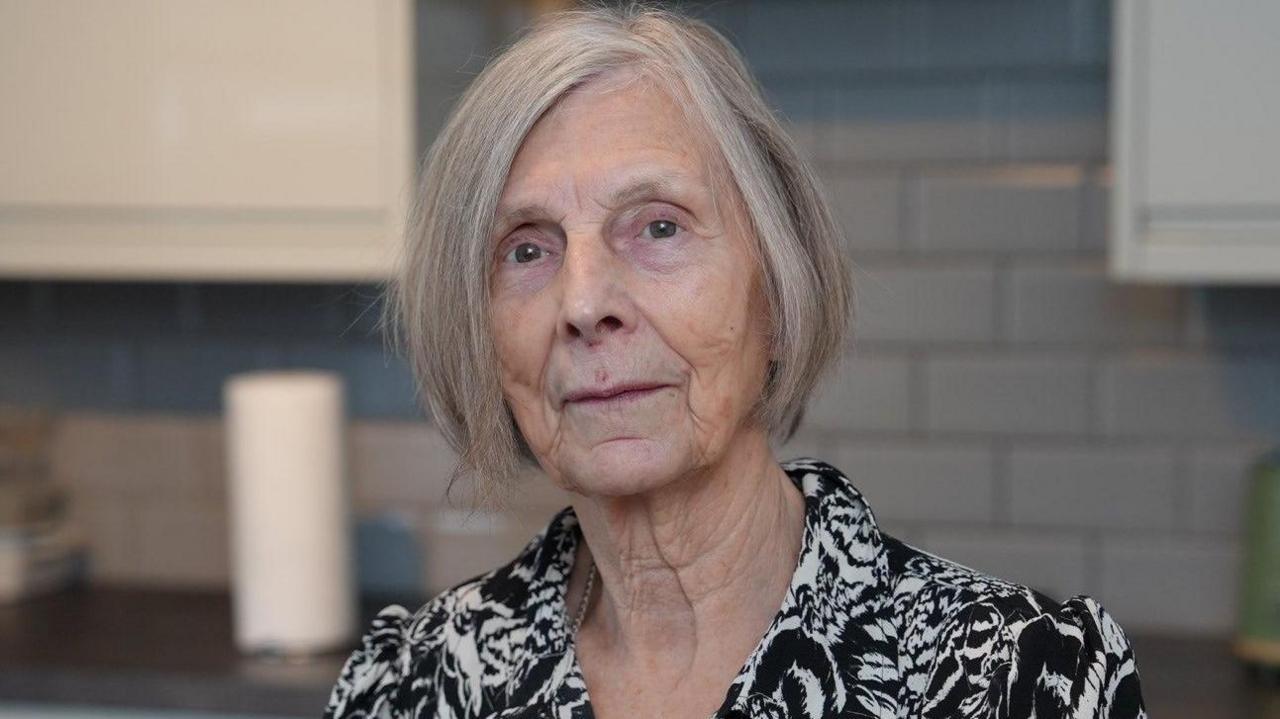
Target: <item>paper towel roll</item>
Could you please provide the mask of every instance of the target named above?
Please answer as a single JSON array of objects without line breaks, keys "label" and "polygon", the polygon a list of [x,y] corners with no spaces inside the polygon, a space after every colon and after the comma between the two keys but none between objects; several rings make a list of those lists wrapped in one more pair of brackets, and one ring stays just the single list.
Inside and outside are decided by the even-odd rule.
[{"label": "paper towel roll", "polygon": [[243,652],[303,655],[341,647],[353,636],[356,618],[345,465],[344,394],[341,378],[336,373],[315,371],[269,371],[233,375],[224,385],[235,642]]}]

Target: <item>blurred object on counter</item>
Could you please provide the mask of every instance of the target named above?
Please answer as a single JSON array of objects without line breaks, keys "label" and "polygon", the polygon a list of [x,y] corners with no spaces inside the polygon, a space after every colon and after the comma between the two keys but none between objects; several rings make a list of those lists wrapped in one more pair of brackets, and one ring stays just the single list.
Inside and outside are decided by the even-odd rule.
[{"label": "blurred object on counter", "polygon": [[85,545],[83,534],[69,519],[65,491],[53,483],[48,470],[53,421],[48,413],[40,410],[0,406],[0,603],[8,603],[53,591],[71,584],[84,575]]},{"label": "blurred object on counter", "polygon": [[1280,670],[1280,447],[1261,456],[1250,470],[1251,482],[1244,513],[1246,518],[1244,555],[1242,564],[1238,622],[1234,650],[1236,655],[1254,668],[1259,676],[1273,675]]},{"label": "blurred object on counter", "polygon": [[353,578],[346,457],[345,390],[342,377],[332,371],[253,371],[232,376],[224,385],[235,642],[242,651],[286,658],[304,658],[347,645],[356,630],[356,589]]}]

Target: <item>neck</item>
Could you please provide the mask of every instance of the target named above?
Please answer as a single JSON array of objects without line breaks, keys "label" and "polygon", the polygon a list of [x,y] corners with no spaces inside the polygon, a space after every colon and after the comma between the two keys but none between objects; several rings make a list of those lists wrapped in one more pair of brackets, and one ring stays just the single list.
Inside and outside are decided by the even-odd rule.
[{"label": "neck", "polygon": [[593,645],[637,661],[661,657],[666,663],[682,654],[687,664],[705,653],[714,653],[733,634],[736,645],[748,640],[761,636],[784,599],[799,556],[804,528],[804,497],[774,460],[764,432],[751,432],[728,448],[722,460],[642,494],[619,497],[575,496],[573,503],[589,552],[598,569],[596,596],[581,630],[591,634]]}]

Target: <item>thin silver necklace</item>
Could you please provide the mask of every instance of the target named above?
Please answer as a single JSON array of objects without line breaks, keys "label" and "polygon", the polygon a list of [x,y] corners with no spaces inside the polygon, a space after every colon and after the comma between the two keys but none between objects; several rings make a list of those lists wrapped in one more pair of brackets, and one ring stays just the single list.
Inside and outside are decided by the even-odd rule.
[{"label": "thin silver necklace", "polygon": [[585,589],[572,627],[572,634],[576,638],[579,629],[585,617],[589,601],[591,597],[593,585],[596,574],[596,566],[592,558]]}]

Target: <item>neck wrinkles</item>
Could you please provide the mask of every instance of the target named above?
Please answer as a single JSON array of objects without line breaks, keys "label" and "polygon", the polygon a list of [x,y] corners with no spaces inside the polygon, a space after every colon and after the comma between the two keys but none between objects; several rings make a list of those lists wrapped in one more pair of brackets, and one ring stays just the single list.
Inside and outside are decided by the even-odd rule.
[{"label": "neck wrinkles", "polygon": [[[715,645],[718,616],[764,626],[777,611],[792,584],[803,545],[808,533],[804,498],[791,479],[763,448],[716,473],[685,478],[660,496],[605,502],[585,501],[575,504],[575,514],[598,570],[596,594],[587,623],[602,641],[631,656],[660,655],[669,659],[675,649]],[[682,638],[683,645],[673,644],[672,637]]]},{"label": "neck wrinkles", "polygon": [[[532,593],[530,629],[541,623],[542,631],[527,631],[522,651],[524,669],[508,686],[512,705],[534,705],[540,702],[566,702],[575,705],[587,702],[585,683],[569,631],[566,597],[568,578],[584,536],[573,507],[565,507],[550,524],[541,550],[529,568]],[[799,559],[780,608],[733,681],[722,710],[742,709],[761,696],[752,693],[752,674],[763,659],[762,648],[769,637],[788,631],[824,634],[827,628],[823,624],[825,592],[837,590],[820,571],[828,549],[823,542],[831,519],[825,513],[844,508],[838,495],[846,491],[838,472],[821,462],[794,460],[782,466],[790,483],[802,492],[804,500],[804,527]],[[874,521],[869,514],[847,517],[859,526],[868,525],[874,530]],[[549,675],[547,683],[531,681],[527,673]],[[861,553],[861,548],[851,547],[849,552]],[[827,507],[833,501],[839,506]]]}]

